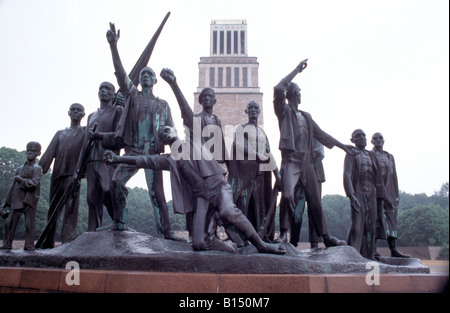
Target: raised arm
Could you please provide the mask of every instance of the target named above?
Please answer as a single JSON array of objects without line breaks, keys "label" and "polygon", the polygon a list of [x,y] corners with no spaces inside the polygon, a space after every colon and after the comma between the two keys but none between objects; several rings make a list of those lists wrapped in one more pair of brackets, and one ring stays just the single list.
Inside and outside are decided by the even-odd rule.
[{"label": "raised arm", "polygon": [[300,73],[307,67],[307,63],[308,59],[305,59],[298,64],[295,69],[286,76],[277,84],[275,88],[286,89],[289,84],[296,75]]},{"label": "raised arm", "polygon": [[301,61],[299,65],[291,72],[280,81],[274,88],[274,96],[273,100],[275,113],[279,119],[283,118],[285,111],[287,107],[286,98],[286,91],[290,83],[295,76],[303,71],[307,66],[307,58],[306,60]]},{"label": "raised arm", "polygon": [[124,68],[118,52],[117,43],[120,37],[120,30],[116,31],[114,23],[110,23],[110,29],[107,31],[106,36],[107,40],[110,45],[114,68],[118,83],[121,89],[125,91],[129,91],[130,87],[130,83],[131,81],[128,77]]},{"label": "raised arm", "polygon": [[172,89],[174,93],[178,103],[181,113],[184,125],[192,131],[193,129],[193,120],[194,114],[192,110],[184,96],[176,81],[176,78],[172,70],[165,68],[161,72],[160,76],[167,82]]}]

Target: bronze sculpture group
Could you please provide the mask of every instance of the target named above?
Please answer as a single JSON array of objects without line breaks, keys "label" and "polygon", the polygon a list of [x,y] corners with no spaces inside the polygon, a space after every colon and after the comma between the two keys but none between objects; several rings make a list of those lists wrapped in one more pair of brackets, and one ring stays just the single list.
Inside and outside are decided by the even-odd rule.
[{"label": "bronze sculpture group", "polygon": [[[115,73],[119,87],[118,93],[111,82],[100,83],[98,94],[100,108],[88,116],[87,127],[81,127],[80,123],[85,114],[83,106],[76,103],[69,107],[70,127],[57,132],[38,164],[35,159],[40,155],[40,145],[32,141],[27,146],[27,162],[18,170],[2,210],[2,216],[7,218],[3,249],[11,249],[16,225],[21,213],[25,214],[27,231],[26,250],[34,250],[34,219],[39,193],[40,177],[47,172],[53,162],[48,219],[53,221],[35,246],[39,248],[54,248],[56,227],[54,221],[61,215],[64,206],[62,237],[63,243],[72,241],[76,236],[79,195],[76,188],[69,205],[67,190],[76,176],[85,175],[87,182],[87,200],[89,208],[88,231],[128,231],[127,194],[126,182],[142,167],[145,171],[150,200],[155,211],[157,229],[165,239],[184,241],[172,231],[164,192],[162,170],[170,171],[174,213],[185,214],[190,243],[194,251],[215,250],[237,253],[239,248],[252,243],[259,252],[281,254],[286,253],[285,243],[298,244],[302,216],[307,203],[311,248],[317,248],[320,241],[327,247],[349,244],[369,260],[377,258],[376,239],[387,239],[393,257],[410,257],[399,252],[396,245],[397,228],[398,184],[393,156],[383,150],[384,139],[379,132],[372,136],[373,150],[367,151],[365,133],[360,129],[353,131],[351,141],[355,146],[343,144],[321,129],[307,112],[300,110],[301,97],[300,88],[292,80],[307,67],[307,59],[303,61],[274,87],[274,112],[277,117],[280,134],[279,148],[282,158],[280,171],[275,164],[266,134],[258,124],[260,104],[252,100],[248,103],[245,110],[249,121],[237,127],[229,156],[223,136],[196,138],[196,129],[221,130],[221,120],[212,112],[216,100],[213,88],[204,88],[198,97],[203,110],[197,113],[193,112],[180,89],[172,69],[163,69],[160,76],[172,89],[177,100],[186,133],[185,141],[179,138],[175,129],[169,103],[155,96],[152,90],[158,79],[152,68],[146,66],[162,24],[134,69],[128,75],[122,64],[117,47],[120,34],[111,23],[106,36],[110,46]],[[351,205],[351,223],[346,242],[329,235],[321,201],[321,184],[325,179],[322,163],[324,146],[330,149],[336,146],[346,152],[344,167],[344,188]],[[275,239],[275,215],[277,196],[281,191],[280,210],[280,235]],[[227,244],[216,235],[217,226],[223,226],[232,244]],[[110,225],[103,225],[103,205],[113,221]],[[164,154],[165,145],[171,146],[171,154]]]}]

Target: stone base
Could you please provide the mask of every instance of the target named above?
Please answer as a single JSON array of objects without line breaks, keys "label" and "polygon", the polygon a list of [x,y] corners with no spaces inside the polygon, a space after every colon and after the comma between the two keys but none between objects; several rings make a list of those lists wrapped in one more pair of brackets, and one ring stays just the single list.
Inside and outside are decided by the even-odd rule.
[{"label": "stone base", "polygon": [[267,254],[258,253],[253,245],[240,249],[240,253],[236,254],[213,251],[193,251],[189,244],[162,239],[138,232],[120,231],[104,231],[102,232],[85,232],[72,242],[53,249],[39,250],[31,252],[20,250],[0,251],[0,266],[14,267],[18,266],[27,267],[65,269],[68,262],[76,261],[83,270],[88,269],[97,270],[171,272],[196,273],[260,274],[345,274],[368,273],[374,264],[378,267],[380,273],[403,273],[430,274],[429,268],[421,263],[419,259],[410,259],[394,260],[396,264],[392,264],[394,258],[386,258],[385,262],[376,262],[365,259],[352,247],[343,246],[310,250],[312,249],[299,250],[290,244],[286,244],[287,253],[283,255]]},{"label": "stone base", "polygon": [[[79,284],[72,284],[75,277],[71,270],[19,267],[0,267],[0,293],[37,292],[62,293],[66,292],[85,293],[159,293],[155,300],[162,301],[161,293],[180,293],[167,302],[168,305],[177,305],[176,301],[181,297],[186,298],[182,293],[189,293],[189,297],[205,299],[209,297],[220,299],[220,295],[213,296],[212,294],[225,294],[234,293],[233,297],[270,297],[272,306],[276,297],[275,293],[440,293],[446,290],[448,283],[448,274],[381,274],[379,278],[379,284],[367,284],[365,274],[319,274],[315,275],[301,274],[229,274],[207,273],[178,273],[133,271],[79,270]],[[288,303],[294,304],[299,301],[296,295],[294,299],[287,296]],[[210,296],[193,296],[192,293],[210,294]],[[265,294],[260,296],[248,294]],[[149,299],[146,297],[147,304]]]}]

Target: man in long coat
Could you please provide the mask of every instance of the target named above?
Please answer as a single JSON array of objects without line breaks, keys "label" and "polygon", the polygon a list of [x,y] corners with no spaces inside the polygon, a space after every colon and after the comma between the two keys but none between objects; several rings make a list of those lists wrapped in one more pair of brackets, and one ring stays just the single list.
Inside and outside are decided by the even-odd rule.
[{"label": "man in long coat", "polygon": [[273,157],[271,154],[268,139],[263,129],[258,126],[258,119],[260,112],[260,105],[255,101],[250,101],[247,105],[245,111],[248,117],[248,122],[240,125],[236,129],[232,146],[232,156],[228,167],[229,171],[228,180],[233,188],[234,201],[239,209],[244,213],[251,222],[254,227],[259,231],[264,227],[264,223],[270,221],[270,225],[266,227],[267,231],[263,236],[265,241],[273,240],[275,227],[274,226],[275,219],[268,216],[270,206],[272,202],[273,193],[272,186],[272,170],[279,184],[280,176]]},{"label": "man in long coat", "polygon": [[[159,132],[166,126],[174,126],[170,109],[166,101],[158,98],[153,94],[153,87],[157,81],[155,73],[150,67],[145,67],[141,70],[139,82],[143,90],[139,91],[125,71],[118,52],[117,43],[121,33],[116,31],[115,27],[112,23],[107,33],[107,39],[110,46],[116,77],[121,90],[125,94],[127,99],[124,110],[116,130],[116,138],[123,142],[125,155],[152,155],[164,152],[164,144],[160,139]],[[184,241],[171,230],[167,203],[165,198],[163,184],[162,170],[145,169],[145,172],[150,199],[155,212],[156,225],[159,233],[166,239]],[[128,219],[128,214],[126,208],[127,191],[126,184],[139,170],[136,166],[128,164],[120,164],[115,171],[112,182],[116,198],[114,202],[114,219],[111,229],[118,230],[125,230]]]},{"label": "man in long coat", "polygon": [[[85,127],[80,126],[80,122],[85,115],[84,107],[78,103],[74,103],[69,108],[68,114],[71,121],[70,127],[57,131],[46,150],[40,159],[39,163],[45,175],[53,162],[53,167],[50,188],[50,203],[48,214],[48,220],[50,218],[76,174],[79,157],[83,148],[85,132]],[[69,242],[77,237],[77,230],[79,203],[79,193],[78,193],[73,206],[73,211],[69,210],[69,201],[65,206],[62,224],[61,234],[63,243]],[[43,248],[53,248],[55,243],[55,236],[57,223],[55,223],[50,230],[45,240],[42,245]]]},{"label": "man in long coat", "polygon": [[410,257],[410,255],[404,254],[399,251],[397,247],[398,232],[398,221],[397,216],[399,200],[399,188],[394,156],[388,152],[383,150],[384,143],[384,139],[382,134],[378,132],[373,134],[371,141],[373,145],[372,152],[376,158],[379,172],[381,176],[382,184],[379,189],[378,194],[384,194],[383,198],[379,197],[377,200],[377,239],[382,239],[387,240],[391,253],[391,257]]},{"label": "man in long coat", "polygon": [[311,212],[311,216],[318,236],[323,238],[325,246],[344,245],[343,241],[329,235],[322,210],[321,197],[313,162],[313,138],[331,150],[335,145],[348,153],[352,153],[352,147],[343,144],[322,130],[315,122],[309,113],[297,109],[301,101],[300,87],[291,81],[294,77],[308,66],[305,59],[290,73],[279,82],[274,88],[274,110],[279,122],[280,136],[279,148],[282,154],[281,175],[281,181],[282,197],[280,205],[280,241],[287,242],[287,235],[290,228],[293,214],[296,206],[295,195],[296,188],[302,188],[307,200],[308,208]]},{"label": "man in long coat", "polygon": [[[115,197],[111,182],[117,165],[110,165],[103,162],[103,154],[106,149],[111,150],[118,154],[120,150],[120,146],[115,139],[115,132],[123,111],[123,107],[119,105],[113,105],[114,95],[115,89],[114,85],[108,82],[102,82],[99,87],[98,93],[98,97],[100,101],[100,107],[88,116],[85,144],[89,142],[88,138],[92,138],[95,142],[91,150],[86,168],[87,190],[87,202],[89,207],[88,222],[88,231],[94,231],[103,224],[103,207],[105,206],[111,218],[114,219],[114,208],[113,204]],[[84,153],[80,155],[79,165],[81,165],[82,157]],[[96,132],[92,131],[94,125],[97,125]]]}]

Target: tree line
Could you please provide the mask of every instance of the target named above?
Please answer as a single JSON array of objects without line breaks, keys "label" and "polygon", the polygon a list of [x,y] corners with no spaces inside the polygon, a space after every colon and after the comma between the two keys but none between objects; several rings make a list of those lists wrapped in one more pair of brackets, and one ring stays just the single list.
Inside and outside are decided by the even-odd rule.
[{"label": "tree line", "polygon": [[[443,246],[448,256],[449,228],[449,183],[445,182],[433,195],[429,196],[423,193],[417,194],[400,193],[400,201],[398,211],[399,230],[399,244],[405,246]],[[149,200],[148,190],[136,187],[128,189],[127,207],[129,218],[128,226],[137,231],[157,236],[155,221],[155,214]],[[340,195],[326,195],[321,199],[329,233],[341,239],[345,239],[350,222],[350,204],[348,198]],[[26,161],[25,151],[18,152],[14,149],[2,147],[0,151],[0,201],[3,202],[13,181],[16,169]],[[47,224],[47,214],[49,206],[50,179],[51,175],[50,171],[41,178],[41,196],[38,204],[36,218],[36,240]],[[80,234],[87,230],[88,206],[86,200],[87,183],[83,178],[81,185],[80,194],[79,219],[77,228]],[[185,215],[173,214],[172,201],[168,202],[172,230],[185,230]],[[308,242],[308,224],[307,209],[304,211],[300,241]],[[25,238],[24,219],[20,219],[14,238],[19,239]],[[105,208],[103,218],[104,225],[109,224],[109,216]],[[0,219],[0,228],[3,238],[5,220]],[[276,229],[278,230],[278,217],[276,217]]]}]

